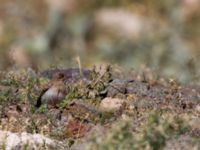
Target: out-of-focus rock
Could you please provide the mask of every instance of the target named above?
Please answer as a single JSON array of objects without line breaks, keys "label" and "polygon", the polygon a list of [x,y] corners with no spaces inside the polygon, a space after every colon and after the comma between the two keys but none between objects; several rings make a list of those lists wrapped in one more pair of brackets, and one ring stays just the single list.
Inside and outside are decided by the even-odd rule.
[{"label": "out-of-focus rock", "polygon": [[11,150],[30,149],[39,149],[39,150],[44,148],[44,147],[48,149],[55,149],[66,150],[66,148],[62,142],[51,139],[39,134],[29,134],[25,132],[21,133],[14,133],[7,131],[0,131],[0,150],[3,146],[3,149],[7,150]]},{"label": "out-of-focus rock", "polygon": [[4,35],[3,34],[3,23],[4,22],[0,21],[0,36]]},{"label": "out-of-focus rock", "polygon": [[119,110],[124,106],[125,102],[125,101],[124,99],[114,98],[107,97],[103,99],[100,104],[100,110],[105,111],[115,111]]},{"label": "out-of-focus rock", "polygon": [[46,0],[46,1],[49,6],[50,7],[51,7],[55,9],[61,10],[62,11],[66,10],[67,11],[71,11],[76,7],[77,3],[76,1],[72,0]]},{"label": "out-of-focus rock", "polygon": [[197,104],[195,109],[199,114],[200,112],[200,103],[198,106]]},{"label": "out-of-focus rock", "polygon": [[110,31],[114,31],[116,33],[127,37],[130,38],[135,37],[133,38],[138,38],[142,32],[148,28],[150,24],[148,20],[148,24],[145,20],[147,19],[144,19],[136,14],[120,9],[103,9],[98,12],[97,12],[95,17],[95,21],[97,24],[97,25]]},{"label": "out-of-focus rock", "polygon": [[12,62],[13,60],[14,64],[20,67],[29,67],[31,65],[29,56],[28,55],[26,51],[22,47],[18,46],[14,46],[14,47],[10,49],[13,49],[9,52],[9,56]]},{"label": "out-of-focus rock", "polygon": [[200,3],[199,0],[182,0],[182,4],[183,14],[187,19],[192,19],[192,17],[196,15],[198,12],[200,7]]}]

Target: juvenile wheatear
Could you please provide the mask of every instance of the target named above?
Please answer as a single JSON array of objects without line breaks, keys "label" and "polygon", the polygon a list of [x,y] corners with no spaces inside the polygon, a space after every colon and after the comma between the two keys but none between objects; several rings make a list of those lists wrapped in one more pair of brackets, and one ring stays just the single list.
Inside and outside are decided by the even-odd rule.
[{"label": "juvenile wheatear", "polygon": [[59,72],[58,72],[54,74],[52,79],[50,83],[44,88],[37,102],[36,107],[40,107],[41,104],[45,103],[49,105],[55,106],[59,103],[64,99],[66,94],[65,79],[65,75],[63,73]]}]

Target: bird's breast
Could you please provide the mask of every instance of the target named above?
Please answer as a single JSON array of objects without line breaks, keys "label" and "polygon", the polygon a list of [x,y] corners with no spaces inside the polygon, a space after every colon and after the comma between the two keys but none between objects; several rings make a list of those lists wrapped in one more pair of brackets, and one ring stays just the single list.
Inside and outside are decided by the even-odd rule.
[{"label": "bird's breast", "polygon": [[49,104],[56,104],[63,100],[65,98],[65,94],[61,91],[58,89],[54,87],[49,88],[43,95],[41,99],[43,103],[44,102],[45,102]]}]

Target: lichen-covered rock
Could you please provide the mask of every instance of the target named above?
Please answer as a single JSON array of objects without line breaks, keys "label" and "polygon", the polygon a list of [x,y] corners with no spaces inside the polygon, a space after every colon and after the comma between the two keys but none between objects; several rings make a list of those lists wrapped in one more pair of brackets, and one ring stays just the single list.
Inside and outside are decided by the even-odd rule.
[{"label": "lichen-covered rock", "polygon": [[49,149],[58,150],[56,149],[62,150],[67,149],[62,142],[57,141],[44,136],[39,134],[30,134],[25,132],[19,133],[14,133],[7,131],[0,131],[0,149],[11,150],[18,150],[25,149],[40,150]]},{"label": "lichen-covered rock", "polygon": [[114,97],[120,93],[123,94],[125,94],[126,90],[126,86],[128,82],[125,80],[116,79],[112,81],[109,85],[107,89],[107,96],[110,97]]},{"label": "lichen-covered rock", "polygon": [[125,101],[124,99],[114,98],[107,97],[103,99],[100,104],[100,110],[105,111],[115,111],[119,110],[125,105]]}]

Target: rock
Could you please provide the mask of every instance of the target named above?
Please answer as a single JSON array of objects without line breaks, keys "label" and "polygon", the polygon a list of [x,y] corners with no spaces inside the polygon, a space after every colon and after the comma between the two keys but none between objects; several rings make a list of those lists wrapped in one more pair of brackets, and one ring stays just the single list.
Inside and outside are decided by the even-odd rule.
[{"label": "rock", "polygon": [[[125,36],[128,38],[137,38],[140,36],[140,32],[145,29],[145,31],[147,30],[146,20],[143,19],[139,16],[130,12],[120,9],[112,9],[108,8],[110,9],[102,9],[95,14],[95,22],[100,28],[104,28],[108,29],[113,32],[117,30],[118,31],[117,34]],[[148,23],[148,28],[150,28],[149,24]],[[145,26],[146,26],[146,28],[141,28]],[[150,23],[150,20],[149,21]]]},{"label": "rock", "polygon": [[196,110],[199,114],[200,112],[200,105],[196,105],[195,111]]},{"label": "rock", "polygon": [[53,149],[65,150],[67,149],[62,142],[54,140],[39,134],[30,134],[25,132],[19,133],[14,133],[7,131],[1,131],[0,129],[0,149],[11,150],[32,149]]},{"label": "rock", "polygon": [[108,87],[107,92],[107,96],[110,97],[115,97],[117,94],[122,93],[120,94],[125,94],[126,90],[126,86],[128,82],[125,80],[116,79],[112,81]]},{"label": "rock", "polygon": [[105,98],[101,101],[100,106],[100,110],[105,111],[115,111],[119,110],[124,106],[125,102],[125,101],[124,99],[114,98],[106,97],[108,98]]}]

